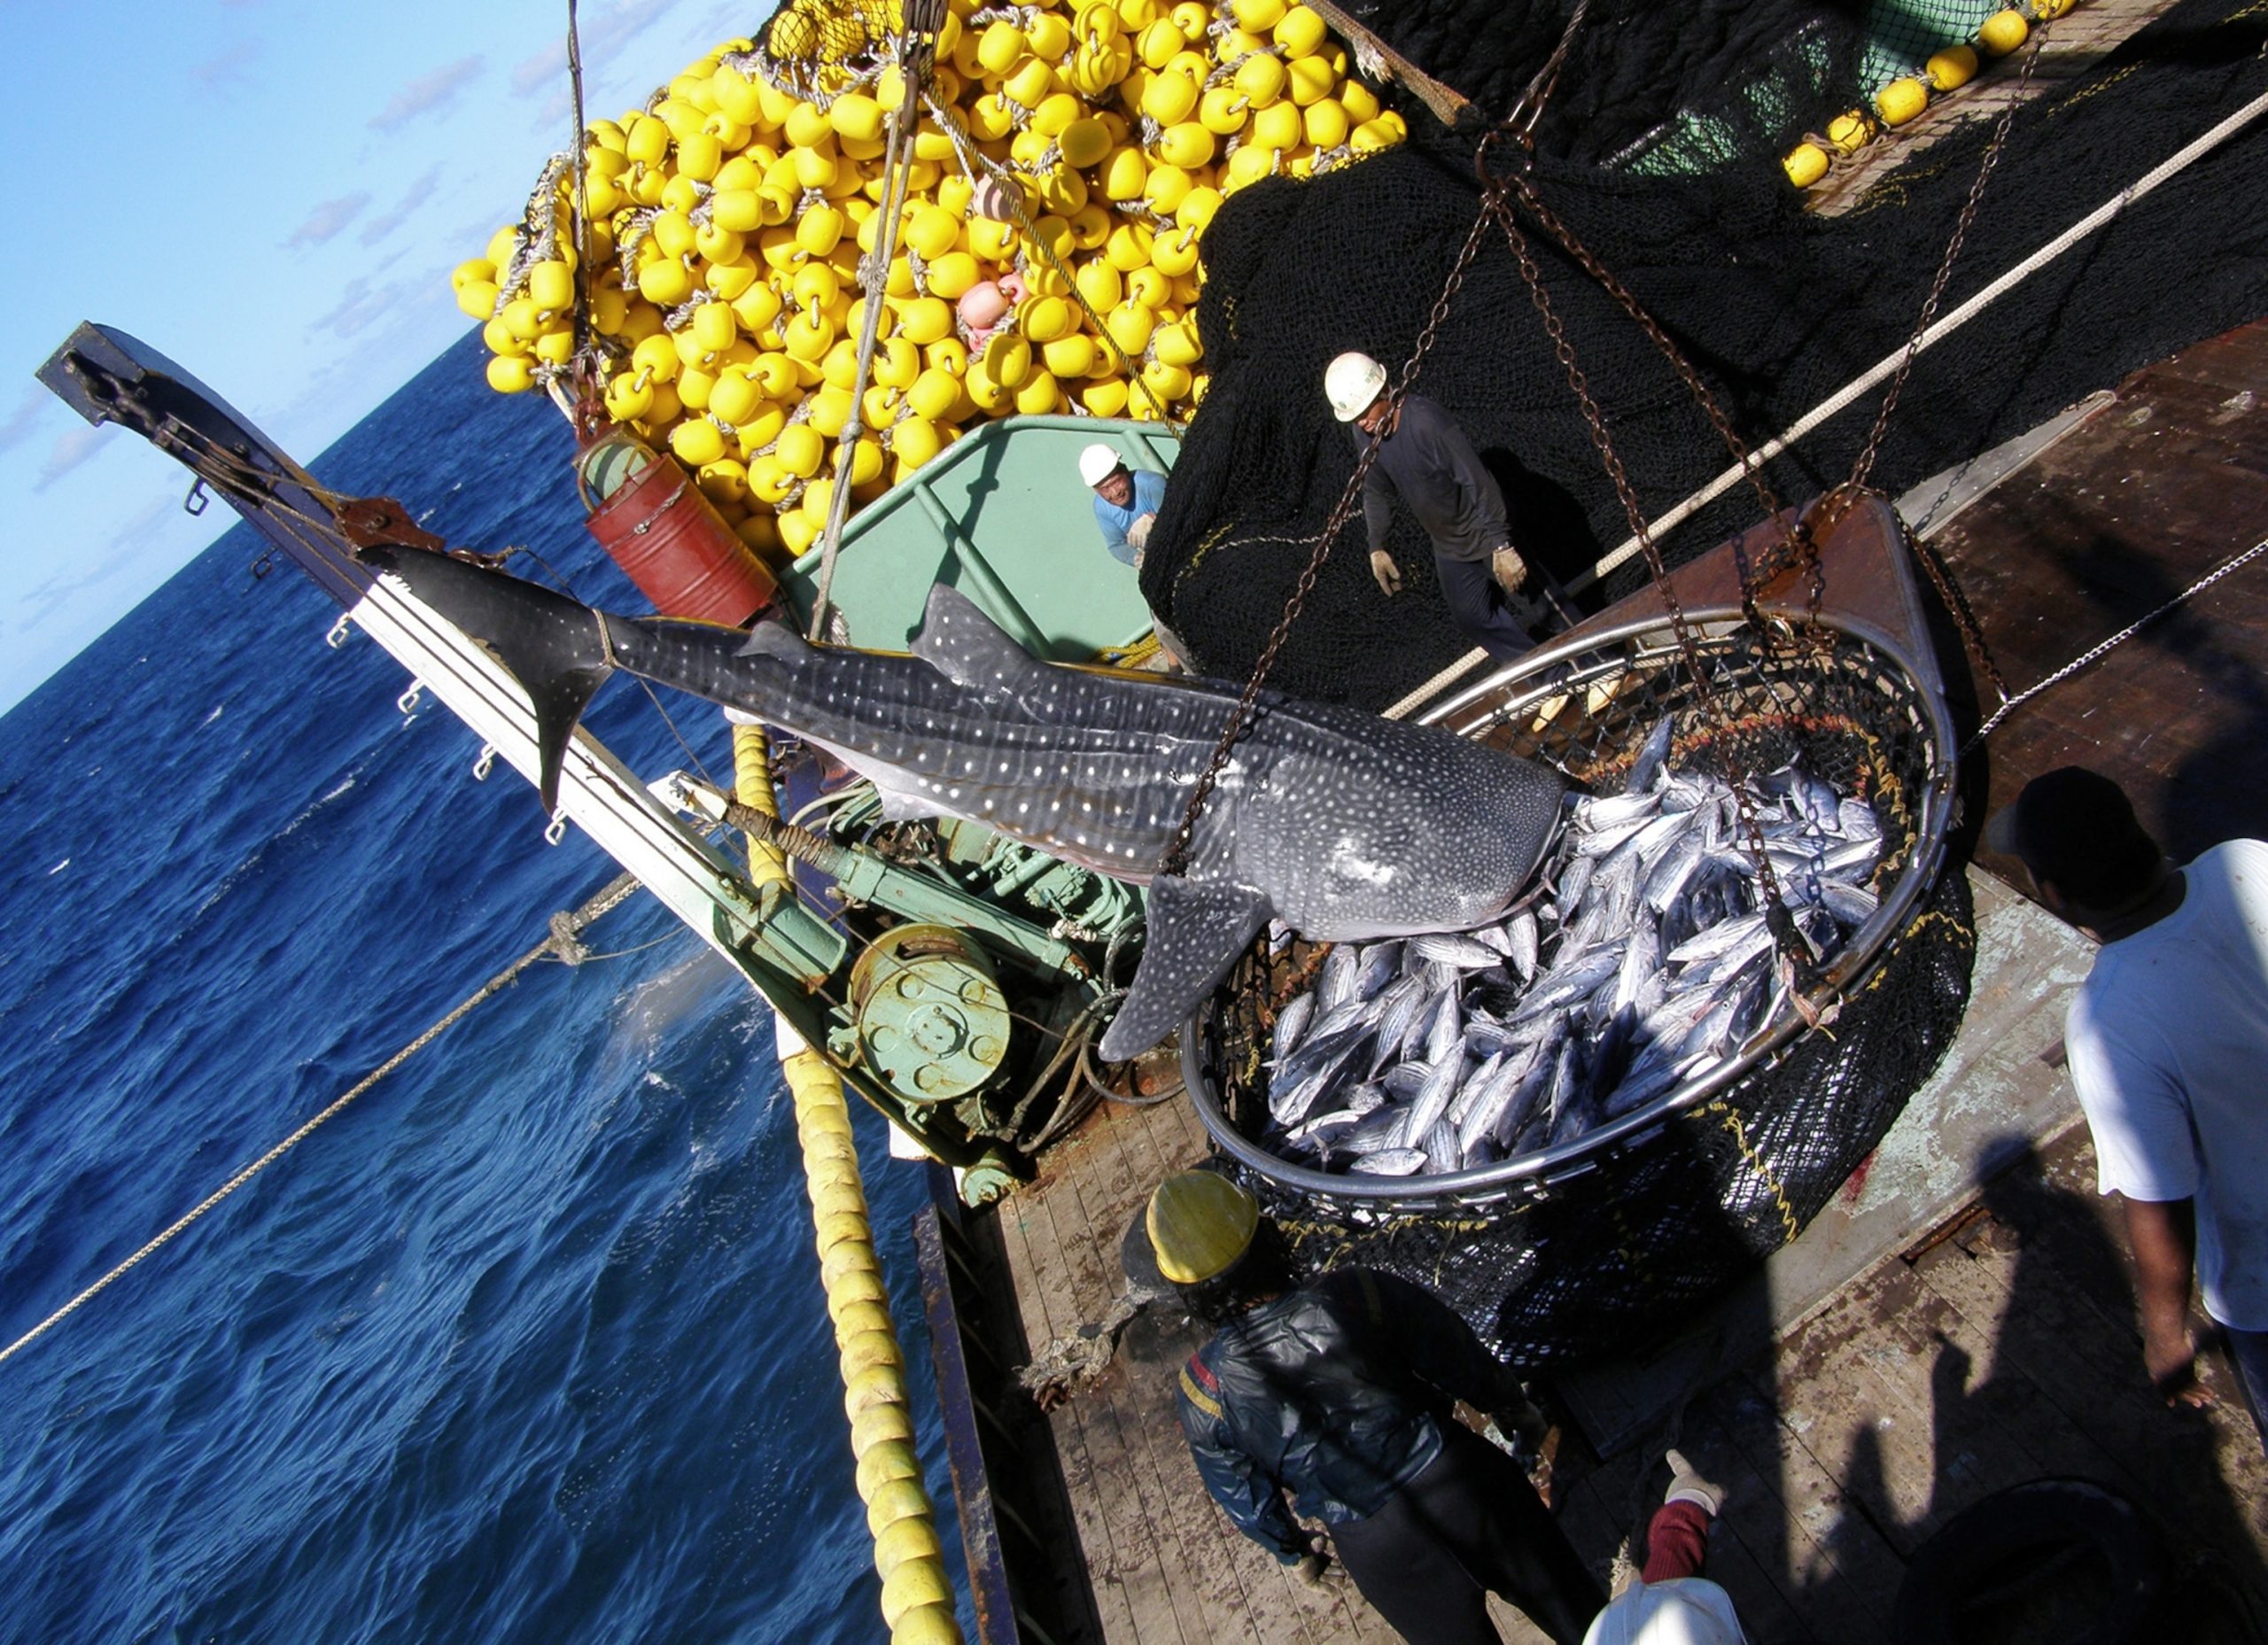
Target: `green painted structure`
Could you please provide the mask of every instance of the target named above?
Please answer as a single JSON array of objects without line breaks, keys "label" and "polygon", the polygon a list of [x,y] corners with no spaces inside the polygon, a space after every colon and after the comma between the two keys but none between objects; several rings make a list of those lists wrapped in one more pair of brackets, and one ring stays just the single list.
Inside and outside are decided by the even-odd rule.
[{"label": "green painted structure", "polygon": [[[844,615],[851,644],[877,650],[905,650],[920,626],[929,586],[937,582],[960,589],[1036,656],[1056,662],[1083,662],[1142,639],[1153,624],[1132,571],[1105,551],[1092,512],[1093,493],[1078,479],[1077,454],[1091,442],[1111,445],[1131,467],[1169,472],[1180,442],[1172,427],[1158,423],[1051,415],[1003,419],[975,429],[847,522],[833,576],[829,601]],[[807,615],[816,591],[822,553],[815,548],[800,558],[781,580],[791,601]]]}]

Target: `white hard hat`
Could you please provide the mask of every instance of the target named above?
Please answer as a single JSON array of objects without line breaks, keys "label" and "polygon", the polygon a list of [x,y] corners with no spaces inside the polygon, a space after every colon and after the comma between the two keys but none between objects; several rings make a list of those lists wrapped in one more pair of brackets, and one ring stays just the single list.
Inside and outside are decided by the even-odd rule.
[{"label": "white hard hat", "polygon": [[1659,1583],[1634,1585],[1598,1615],[1585,1635],[1584,1645],[1743,1645],[1744,1637],[1726,1590],[1705,1579],[1686,1578]]},{"label": "white hard hat", "polygon": [[1079,456],[1079,470],[1083,482],[1090,487],[1096,486],[1115,471],[1124,466],[1122,458],[1110,446],[1099,443],[1087,446]]},{"label": "white hard hat", "polygon": [[1324,383],[1325,396],[1336,418],[1342,423],[1353,421],[1368,408],[1387,384],[1387,372],[1377,361],[1360,352],[1347,352],[1334,358],[1326,368]]}]

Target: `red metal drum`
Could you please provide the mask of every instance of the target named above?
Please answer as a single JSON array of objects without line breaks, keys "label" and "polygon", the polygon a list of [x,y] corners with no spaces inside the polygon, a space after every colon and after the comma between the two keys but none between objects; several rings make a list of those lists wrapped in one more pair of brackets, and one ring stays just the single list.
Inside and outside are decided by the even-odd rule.
[{"label": "red metal drum", "polygon": [[[661,614],[737,626],[745,625],[775,601],[778,586],[770,570],[737,536],[674,458],[653,453],[618,431],[578,454],[577,476],[589,515],[586,524],[594,536]],[[594,499],[591,481],[610,468],[618,481],[603,498]],[[637,446],[637,453],[611,452],[612,465],[601,459],[605,447],[616,444]],[[648,459],[641,467],[634,462],[639,452]]]}]

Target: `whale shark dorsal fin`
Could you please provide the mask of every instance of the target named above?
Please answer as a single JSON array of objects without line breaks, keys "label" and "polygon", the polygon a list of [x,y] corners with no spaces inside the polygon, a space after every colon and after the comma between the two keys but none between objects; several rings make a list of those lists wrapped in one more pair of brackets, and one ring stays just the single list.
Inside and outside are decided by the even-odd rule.
[{"label": "whale shark dorsal fin", "polygon": [[912,643],[912,653],[955,683],[1002,707],[1021,706],[1053,671],[1034,659],[972,601],[956,589],[942,584],[933,586],[927,601],[923,626]]},{"label": "whale shark dorsal fin", "polygon": [[1159,875],[1149,885],[1144,952],[1128,995],[1099,1044],[1099,1053],[1106,1060],[1121,1061],[1149,1050],[1178,1028],[1224,976],[1272,912],[1267,897],[1254,888],[1227,882],[1194,881],[1174,875]]},{"label": "whale shark dorsal fin", "polygon": [[813,656],[817,648],[785,624],[776,620],[768,619],[757,622],[749,632],[748,637],[736,654],[742,656],[769,656],[788,663],[798,663]]}]

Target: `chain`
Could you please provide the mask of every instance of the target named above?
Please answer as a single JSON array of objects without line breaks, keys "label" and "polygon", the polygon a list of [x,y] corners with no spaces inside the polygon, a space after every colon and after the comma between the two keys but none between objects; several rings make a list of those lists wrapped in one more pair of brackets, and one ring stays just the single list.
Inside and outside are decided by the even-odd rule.
[{"label": "chain", "polygon": [[[1644,514],[1560,320],[1552,305],[1528,240],[1519,229],[1508,200],[1501,192],[1484,209],[1498,217],[1570,386],[1577,399],[1591,438],[1641,547],[1653,581],[1669,617],[1681,655],[1703,710],[1728,747],[1737,751],[1741,741],[1711,691],[1689,621],[1645,519]],[[1800,968],[1808,966],[1811,959],[1788,912],[1762,835],[1746,773],[1736,761],[1731,784],[1739,817],[1764,896],[1767,917],[1780,949]]]},{"label": "chain", "polygon": [[1959,755],[1964,758],[1978,748],[2007,717],[2032,698],[2080,671],[2182,603],[2268,551],[2268,539],[2264,539],[2205,575],[2180,593],[2018,694],[2005,698],[2001,704],[1961,748]]},{"label": "chain", "polygon": [[1337,538],[1349,523],[1386,437],[1481,245],[1494,208],[1484,203],[1396,382],[1388,391],[1388,410],[1370,437],[1340,496],[1314,543],[1313,549],[1205,768],[1200,772],[1175,834],[1160,865],[1161,873],[1179,874],[1185,870],[1194,828],[1235,744],[1250,729],[1260,691],[1316,583]]},{"label": "chain", "polygon": [[1850,483],[1854,487],[1864,487],[1905,384],[1941,301],[1966,236],[1973,221],[1987,182],[1996,167],[2016,113],[2039,61],[2047,30],[2045,23],[2036,27],[2018,80],[1995,125],[1982,161],[1904,356],[1890,384],[1873,426],[1853,467]]},{"label": "chain", "polygon": [[[1524,169],[1506,180],[1537,221],[1584,272],[1606,291],[1654,345],[1692,396],[1756,493],[1765,520],[1783,520],[1783,505],[1717,400],[1674,341],[1620,281],[1542,200]],[[1802,524],[1789,524],[1783,532],[1783,562],[1767,568],[1762,578],[1751,570],[1744,546],[1736,538],[1734,547],[1744,617],[1759,633],[1767,632],[1754,602],[1760,583],[1786,563],[1805,569],[1811,587],[1809,614],[1814,626],[1823,589],[1814,535]]]}]

